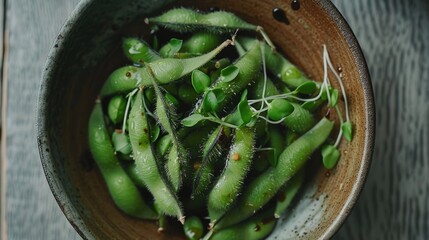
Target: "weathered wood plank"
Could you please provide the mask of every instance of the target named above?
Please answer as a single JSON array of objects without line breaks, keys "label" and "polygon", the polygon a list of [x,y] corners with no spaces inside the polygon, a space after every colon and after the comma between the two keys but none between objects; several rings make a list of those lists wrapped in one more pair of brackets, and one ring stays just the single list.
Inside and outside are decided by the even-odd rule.
[{"label": "weathered wood plank", "polygon": [[374,88],[376,104],[377,118],[376,145],[369,177],[360,199],[352,214],[337,235],[337,239],[429,239],[429,169],[429,64],[429,2],[425,0],[402,1],[398,0],[366,0],[352,1],[336,0],[335,2],[348,21],[355,33],[362,47],[368,63]]},{"label": "weathered wood plank", "polygon": [[[4,145],[2,144],[3,140],[3,135],[1,135],[0,140],[0,146],[1,144],[0,153],[0,211],[0,239],[4,237],[6,233],[5,214],[5,207],[6,199],[5,194],[6,186],[5,161],[3,161]],[[4,0],[0,0],[0,64],[0,83],[1,87],[0,94],[0,107],[3,103],[2,96],[3,98],[3,86],[4,88],[3,79],[4,65],[3,61],[6,50],[5,52],[4,35],[6,30],[4,24],[4,18],[6,10],[4,4]],[[3,112],[0,118],[0,133],[2,132]]]},{"label": "weathered wood plank", "polygon": [[9,31],[8,45],[9,51],[9,56],[7,60],[7,116],[5,129],[6,133],[7,174],[6,207],[7,235],[8,239],[79,239],[77,234],[65,218],[55,201],[50,191],[43,173],[38,155],[35,135],[35,112],[40,79],[42,71],[49,49],[66,18],[79,1],[75,0],[9,0],[7,12],[7,27]]},{"label": "weathered wood plank", "polygon": [[[335,238],[342,239],[429,239],[429,178],[425,177],[429,174],[429,132],[428,128],[429,110],[429,66],[427,62],[429,54],[429,3],[425,0],[402,1],[396,0],[381,0],[377,1],[365,0],[353,1],[335,0],[334,2],[345,16],[353,29],[366,55],[374,86],[377,108],[377,130],[376,145],[372,167],[366,186],[354,211]],[[6,213],[9,239],[80,239],[60,211],[50,192],[40,166],[35,138],[34,113],[40,76],[48,50],[60,27],[78,0],[8,0],[7,25],[9,32],[9,57],[7,61],[8,70],[6,139],[8,164],[7,173],[7,209]]]}]

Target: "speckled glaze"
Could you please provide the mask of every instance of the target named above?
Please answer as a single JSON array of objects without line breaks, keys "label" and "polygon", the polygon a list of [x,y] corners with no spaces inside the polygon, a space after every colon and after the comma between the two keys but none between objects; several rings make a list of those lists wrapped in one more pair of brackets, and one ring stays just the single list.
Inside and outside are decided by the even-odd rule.
[{"label": "speckled glaze", "polygon": [[[293,10],[289,1],[270,0],[264,1],[253,0],[249,1],[176,1],[136,0],[82,0],[62,30],[49,56],[43,76],[38,107],[38,141],[41,160],[48,182],[59,205],[70,222],[84,239],[184,239],[175,229],[163,234],[159,234],[155,223],[131,218],[123,214],[113,205],[101,176],[88,155],[87,124],[93,104],[103,82],[111,71],[124,64],[117,53],[121,37],[133,35],[148,36],[148,31],[141,19],[173,6],[190,6],[204,10],[215,7],[234,12],[245,20],[263,27],[282,52],[310,76],[319,82],[322,78],[322,45],[326,43],[333,65],[341,68],[350,106],[352,121],[354,125],[354,139],[352,143],[342,142],[340,146],[342,157],[337,167],[330,171],[324,170],[316,160],[312,166],[310,179],[296,204],[295,209],[281,218],[270,239],[328,239],[340,228],[357,199],[365,181],[373,149],[374,140],[375,116],[372,88],[365,60],[356,39],[345,21],[329,0],[311,0],[301,1],[299,10]],[[285,11],[289,24],[275,20],[272,15],[272,8],[280,8]]]}]

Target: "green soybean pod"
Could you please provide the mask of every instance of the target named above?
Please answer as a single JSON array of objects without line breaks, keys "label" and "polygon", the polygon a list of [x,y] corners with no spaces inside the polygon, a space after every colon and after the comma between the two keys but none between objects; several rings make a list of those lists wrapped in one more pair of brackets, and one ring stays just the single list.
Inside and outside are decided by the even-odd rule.
[{"label": "green soybean pod", "polygon": [[277,220],[272,216],[273,212],[273,207],[265,210],[246,220],[241,223],[232,226],[215,233],[211,236],[210,240],[226,240],[224,239],[233,240],[244,240],[242,239],[251,240],[260,240],[266,237],[272,232],[275,227]]},{"label": "green soybean pod", "polygon": [[113,98],[109,101],[107,111],[108,109],[108,115],[111,120],[115,125],[121,123],[123,120],[125,113],[126,104],[126,100],[122,95],[118,95],[113,97],[111,97]]},{"label": "green soybean pod", "polygon": [[[288,85],[294,88],[298,87],[303,83],[309,81],[313,81],[308,78],[292,63],[277,52],[271,51],[270,47],[266,44],[262,44],[265,53],[266,65],[269,71],[270,71]],[[243,47],[247,50],[253,47],[253,46],[257,40],[251,38],[245,37],[241,37],[237,39]]]},{"label": "green soybean pod", "polygon": [[94,159],[98,166],[105,181],[110,194],[117,207],[127,214],[138,218],[149,219],[156,219],[157,215],[145,202],[137,188],[121,166],[118,160],[114,154],[113,146],[110,140],[110,136],[105,125],[101,104],[98,102],[95,106],[90,117],[88,129],[90,150]]},{"label": "green soybean pod", "polygon": [[197,101],[199,95],[195,92],[194,88],[191,85],[184,83],[180,85],[178,92],[178,98],[185,103],[189,105],[192,104]]},{"label": "green soybean pod", "polygon": [[198,23],[203,14],[199,13],[190,9],[184,8],[176,8],[168,11],[159,16],[153,18],[145,19],[146,24],[153,23],[163,26],[168,29],[181,32],[192,32],[196,30],[192,26],[193,24]]},{"label": "green soybean pod", "polygon": [[281,187],[299,171],[313,152],[319,148],[326,140],[330,134],[333,128],[334,123],[323,117],[314,127],[295,141],[283,151],[279,157],[277,166],[268,169],[247,185],[242,195],[234,208],[225,215],[214,227],[215,231],[232,225],[242,221],[250,216],[256,211],[263,207],[278,191]]},{"label": "green soybean pod", "polygon": [[172,140],[170,135],[167,134],[159,139],[156,146],[157,148],[157,152],[161,155],[159,156],[164,156],[168,153],[171,148],[172,144]]},{"label": "green soybean pod", "polygon": [[184,233],[188,240],[199,240],[202,236],[204,233],[204,228],[201,220],[196,216],[192,216],[187,218],[183,226]]},{"label": "green soybean pod", "polygon": [[175,57],[175,54],[179,52],[181,50],[183,42],[183,40],[174,38],[171,38],[169,42],[164,45],[164,46],[160,48],[159,52],[162,57],[165,58],[170,58]]},{"label": "green soybean pod", "polygon": [[128,59],[134,63],[141,64],[147,62],[152,62],[161,58],[158,53],[151,49],[147,43],[143,41],[136,38],[124,38],[122,42],[122,46],[123,50],[124,53],[127,58]]},{"label": "green soybean pod", "polygon": [[277,194],[276,203],[276,207],[274,213],[274,217],[276,218],[280,218],[280,217],[290,205],[292,201],[298,192],[302,185],[304,181],[304,171],[300,170],[296,175],[292,177],[290,181],[287,182],[284,188],[280,190]]},{"label": "green soybean pod", "polygon": [[[235,95],[236,95],[243,91],[250,84],[256,80],[260,74],[261,60],[261,52],[259,46],[259,44],[255,44],[255,46],[233,64],[239,71],[238,75],[231,81],[226,80],[221,77],[211,87],[211,89],[221,89],[225,93],[225,97],[224,101],[219,104],[218,112],[224,109],[227,104],[231,102]],[[198,111],[201,111],[203,105],[200,105]]]},{"label": "green soybean pod", "polygon": [[316,123],[316,121],[313,115],[307,110],[303,108],[299,104],[293,103],[291,103],[294,109],[293,110],[289,115],[285,117],[284,124],[287,127],[292,131],[295,132],[302,134],[312,128]]},{"label": "green soybean pod", "polygon": [[182,49],[181,51],[183,52],[195,54],[204,54],[211,51],[219,45],[222,41],[222,39],[220,35],[215,34],[208,32],[198,32],[193,35],[183,43]]},{"label": "green soybean pod", "polygon": [[124,168],[127,174],[130,178],[137,186],[142,188],[146,188],[145,184],[139,174],[135,163],[133,161],[133,163],[126,165]]},{"label": "green soybean pod", "polygon": [[278,158],[281,153],[285,148],[286,146],[285,137],[284,135],[279,128],[273,127],[275,126],[270,125],[269,127],[270,137],[269,143],[272,150],[268,156],[268,161],[270,162],[271,166],[276,166],[278,162]]},{"label": "green soybean pod", "polygon": [[138,79],[142,79],[141,78],[140,68],[133,66],[127,66],[114,70],[109,76],[103,86],[100,92],[100,96],[103,97],[116,94],[126,93],[137,87]]},{"label": "green soybean pod", "polygon": [[186,8],[175,8],[177,9],[172,9],[157,17],[146,19],[146,23],[151,23],[163,26],[168,29],[180,32],[194,32],[203,30],[212,32],[217,34],[222,33],[232,33],[239,29],[250,30],[257,31],[257,26],[247,23],[232,13],[224,11],[218,11],[206,14],[202,14]]},{"label": "green soybean pod", "polygon": [[145,19],[146,24],[152,23],[174,31],[184,32],[208,31],[216,34],[229,33],[233,33],[238,29],[249,31],[256,31],[260,33],[273,50],[275,47],[265,32],[264,32],[262,27],[251,24],[247,22],[230,12],[222,11],[218,11],[205,14],[202,14],[189,9],[181,8],[172,9],[159,16],[153,18]]},{"label": "green soybean pod", "polygon": [[142,101],[143,101],[143,92],[139,91],[132,106],[129,118],[129,134],[137,170],[147,188],[152,194],[159,209],[164,215],[175,216],[183,223],[184,219],[183,213],[180,202],[179,202],[177,197],[163,178],[159,167],[155,158],[154,152],[150,144],[150,129],[146,117]]},{"label": "green soybean pod", "polygon": [[[231,43],[231,40],[227,40],[209,53],[194,58],[180,59],[170,58],[154,60],[156,61],[145,64],[151,68],[152,74],[158,82],[160,84],[165,84],[173,82],[190,73],[194,70],[204,65],[216,56],[223,49]],[[100,92],[101,97],[130,91],[138,87],[143,87],[152,85],[153,81],[151,79],[152,77],[146,69],[146,67],[140,68],[133,66],[127,66],[115,70],[108,78],[104,84]]]},{"label": "green soybean pod", "polygon": [[[220,125],[220,126],[213,131],[209,136],[203,147],[203,153],[202,157],[203,159],[201,165],[196,174],[193,184],[193,190],[191,196],[192,199],[196,196],[207,196],[211,186],[215,179],[214,174],[215,170],[215,166],[222,156],[223,154],[223,148],[226,144],[228,138],[224,132],[224,127]],[[223,141],[222,143],[219,141]]]},{"label": "green soybean pod", "polygon": [[218,180],[209,194],[208,205],[209,214],[212,222],[216,222],[231,206],[238,196],[240,192],[243,182],[250,168],[254,154],[255,132],[253,128],[244,127],[242,128],[237,128],[234,133],[234,136],[227,160],[226,166]]},{"label": "green soybean pod", "polygon": [[184,166],[187,161],[187,154],[186,150],[183,146],[177,134],[174,120],[175,114],[175,110],[173,106],[166,101],[167,100],[159,87],[152,68],[147,64],[146,69],[149,73],[157,98],[155,115],[158,121],[161,126],[171,137],[172,142],[172,146],[168,155],[167,160],[166,168],[168,177],[173,186],[174,190],[178,191],[183,181],[182,177],[184,174]]}]

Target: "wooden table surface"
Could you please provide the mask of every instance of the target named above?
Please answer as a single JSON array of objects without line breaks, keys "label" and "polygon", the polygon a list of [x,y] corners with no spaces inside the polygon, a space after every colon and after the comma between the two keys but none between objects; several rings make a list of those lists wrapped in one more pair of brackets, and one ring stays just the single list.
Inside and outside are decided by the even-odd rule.
[{"label": "wooden table surface", "polygon": [[[348,0],[335,0],[334,2],[352,27],[362,47],[370,69],[375,94],[377,117],[376,145],[369,177],[362,194],[353,212],[335,238],[342,239],[429,239],[429,53],[429,0]],[[41,167],[36,141],[35,115],[41,72],[50,47],[64,22],[79,0],[0,0],[0,39],[3,43],[0,49],[2,94],[1,179],[1,229],[2,239],[81,239],[61,212],[50,191]]]}]

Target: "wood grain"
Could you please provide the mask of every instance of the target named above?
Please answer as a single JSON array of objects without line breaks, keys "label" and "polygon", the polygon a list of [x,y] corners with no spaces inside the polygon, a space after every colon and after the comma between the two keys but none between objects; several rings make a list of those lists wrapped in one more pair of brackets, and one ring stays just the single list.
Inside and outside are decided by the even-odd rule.
[{"label": "wood grain", "polygon": [[[352,214],[337,235],[336,239],[429,239],[429,178],[425,176],[429,175],[429,103],[429,66],[428,62],[429,50],[429,2],[425,0],[402,1],[398,0],[358,0],[354,1],[334,0],[354,31],[365,53],[372,77],[377,107],[377,132],[375,152],[369,177],[360,199]],[[9,56],[7,60],[7,110],[6,121],[7,167],[6,217],[8,239],[76,239],[80,238],[67,221],[56,204],[48,187],[40,165],[35,138],[34,115],[41,72],[50,46],[64,21],[79,0],[8,0],[7,27],[9,31]]]},{"label": "wood grain", "polygon": [[7,234],[8,239],[79,239],[77,234],[61,212],[50,191],[43,173],[38,155],[35,134],[35,112],[40,79],[45,61],[50,48],[66,18],[78,2],[78,0],[59,1],[55,0],[48,1],[44,0],[9,0],[8,4],[6,24],[9,31],[8,45],[9,55],[7,62],[7,117],[5,125],[6,137],[7,171],[6,208]]},{"label": "wood grain", "polygon": [[376,145],[370,173],[360,199],[352,214],[337,235],[337,239],[429,239],[429,166],[429,63],[429,2],[425,0],[402,1],[398,0],[384,0],[374,1],[370,0],[348,1],[335,0],[335,2],[353,29],[362,47],[370,69],[375,94],[377,118]]}]

